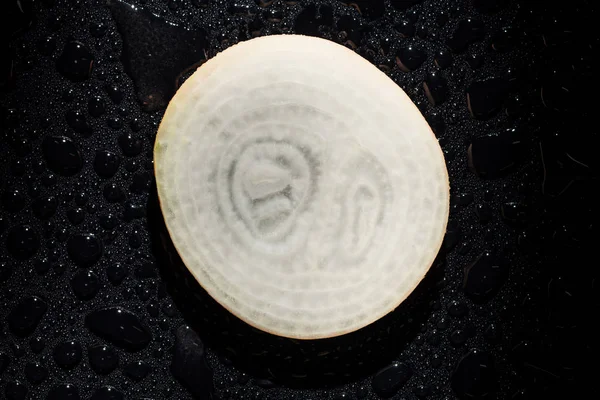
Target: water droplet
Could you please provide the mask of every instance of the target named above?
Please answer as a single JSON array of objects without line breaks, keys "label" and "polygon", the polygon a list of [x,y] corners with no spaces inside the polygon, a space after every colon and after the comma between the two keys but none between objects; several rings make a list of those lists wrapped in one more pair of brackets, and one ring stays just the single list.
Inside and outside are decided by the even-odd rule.
[{"label": "water droplet", "polygon": [[507,96],[509,86],[505,80],[500,78],[493,78],[485,80],[472,82],[467,91],[467,103],[469,111],[474,118],[479,119],[489,119],[500,111]]},{"label": "water droplet", "polygon": [[[152,13],[137,7],[133,7],[123,1],[111,1],[110,8],[123,41],[122,59],[126,73],[131,77],[135,85],[139,100],[146,111],[154,111],[165,107],[175,92],[176,88],[174,84],[183,72],[200,63],[205,58],[204,51],[208,45],[205,32],[201,29],[189,30],[175,24],[166,21]],[[166,64],[163,60],[170,60]],[[152,53],[152,57],[147,56]]]},{"label": "water droplet", "polygon": [[103,193],[105,199],[110,203],[115,203],[120,202],[125,200],[125,193],[122,187],[118,184],[114,182],[109,182],[104,186]]},{"label": "water droplet", "polygon": [[114,104],[119,104],[123,100],[124,94],[122,90],[116,85],[112,84],[114,85],[108,85],[104,88],[107,94]]},{"label": "water droplet", "polygon": [[422,50],[413,45],[399,49],[396,56],[396,60],[397,64],[402,71],[407,72],[413,71],[419,68],[424,62],[427,58],[427,54]]},{"label": "water droplet", "polygon": [[111,372],[118,366],[119,360],[118,355],[113,348],[105,345],[96,345],[88,349],[88,354],[91,367],[96,372],[100,374],[107,374]]},{"label": "water droplet", "polygon": [[33,212],[39,219],[46,220],[52,217],[55,213],[58,206],[58,200],[53,196],[45,196],[39,197],[32,203],[32,208]]},{"label": "water droplet", "polygon": [[481,204],[477,204],[475,208],[475,212],[479,220],[482,224],[486,224],[487,223],[492,219],[492,211],[488,204],[483,203]]},{"label": "water droplet", "polygon": [[98,38],[102,38],[105,34],[107,30],[107,25],[101,22],[94,22],[90,24],[90,32],[93,37]]},{"label": "water droplet", "polygon": [[526,224],[528,217],[528,210],[524,203],[517,202],[512,202],[502,203],[501,210],[501,215],[505,222],[510,225],[514,227],[522,227]]},{"label": "water droplet", "polygon": [[28,225],[19,225],[10,229],[8,233],[6,243],[8,252],[15,258],[18,260],[25,260],[31,258],[38,250],[40,245],[40,241],[38,233],[33,228]]},{"label": "water droplet", "polygon": [[434,106],[438,105],[442,103],[447,99],[448,93],[448,86],[446,78],[438,71],[433,71],[428,74],[423,85],[424,90],[427,97],[430,103]]},{"label": "water droplet", "polygon": [[80,267],[87,267],[96,263],[101,257],[103,250],[102,242],[94,234],[88,233],[86,234],[76,234],[70,237],[67,244],[67,252],[71,259]]},{"label": "water droplet", "polygon": [[499,11],[507,5],[508,1],[506,0],[473,0],[472,3],[474,8],[478,11],[482,13],[491,14]]},{"label": "water droplet", "polygon": [[31,338],[29,342],[31,350],[36,354],[41,352],[45,347],[45,342],[42,337],[37,337]]},{"label": "water droplet", "polygon": [[26,198],[22,190],[20,190],[17,188],[7,189],[2,198],[2,202],[4,207],[7,211],[15,213],[21,210],[25,205],[25,200]]},{"label": "water droplet", "polygon": [[28,381],[34,384],[38,384],[45,380],[48,376],[48,369],[38,362],[28,362],[25,367],[25,376]]},{"label": "water droplet", "polygon": [[97,174],[102,177],[107,178],[114,176],[118,169],[120,164],[120,157],[115,153],[108,150],[100,150],[96,152],[94,163],[94,168]]},{"label": "water droplet", "polygon": [[66,120],[69,126],[76,132],[86,137],[92,135],[93,131],[90,125],[87,121],[84,114],[82,112],[75,110],[68,110],[65,115]]},{"label": "water droplet", "polygon": [[49,169],[58,174],[64,176],[71,176],[77,174],[81,169],[83,165],[83,160],[80,152],[77,146],[70,138],[63,136],[49,136],[44,139],[42,147],[43,154]]},{"label": "water droplet", "polygon": [[504,53],[510,51],[518,41],[518,37],[516,31],[511,27],[503,27],[492,39],[492,49],[498,52]]},{"label": "water droplet", "polygon": [[61,384],[51,389],[46,398],[46,400],[80,400],[79,390],[75,385],[67,383],[68,384]]},{"label": "water droplet", "polygon": [[42,258],[44,259],[38,260],[34,263],[34,267],[37,273],[41,275],[46,273],[50,268],[51,264],[47,258]]},{"label": "water droplet", "polygon": [[11,332],[16,335],[22,337],[30,335],[36,328],[45,313],[47,309],[47,303],[39,297],[31,296],[24,299],[14,307],[8,316],[7,319]]},{"label": "water droplet", "polygon": [[118,223],[118,221],[117,217],[113,214],[107,214],[99,217],[99,222],[101,227],[107,230],[111,230],[117,227]]},{"label": "water droplet", "polygon": [[139,381],[143,379],[150,373],[152,369],[149,364],[143,361],[136,361],[128,364],[124,367],[124,372],[128,377],[134,381]]},{"label": "water droplet", "polygon": [[[390,0],[390,4],[396,9],[400,11],[405,11],[411,7],[424,1],[422,0]],[[416,13],[411,15],[416,16]]]},{"label": "water droplet", "polygon": [[449,339],[451,344],[456,347],[460,346],[464,344],[465,344],[469,337],[468,333],[466,330],[462,329],[459,328],[451,332]]},{"label": "water droplet", "polygon": [[480,40],[485,36],[485,25],[480,20],[469,18],[459,22],[451,38],[447,43],[452,50],[458,53],[464,51],[470,44]]},{"label": "water droplet", "polygon": [[140,232],[138,228],[134,228],[130,233],[129,237],[128,242],[131,248],[138,248],[142,245],[143,239]]},{"label": "water droplet", "polygon": [[472,350],[465,356],[460,361],[452,376],[451,387],[460,399],[465,399],[482,398],[495,390],[496,382],[496,376],[494,364],[494,359],[489,353],[477,350]]},{"label": "water droplet", "polygon": [[19,381],[9,381],[5,387],[5,391],[6,400],[23,400],[26,398],[28,391],[27,387]]},{"label": "water droplet", "polygon": [[95,97],[90,98],[88,102],[88,111],[91,116],[95,118],[97,118],[101,116],[105,113],[105,104],[103,99],[99,96],[95,96]]},{"label": "water droplet", "polygon": [[81,208],[72,208],[67,211],[67,216],[70,222],[74,225],[78,225],[82,223],[84,221],[85,217],[85,213],[83,209]]},{"label": "water droplet", "polygon": [[7,368],[10,363],[10,359],[9,356],[1,352],[0,353],[0,375],[2,375]]},{"label": "water droplet", "polygon": [[55,361],[61,368],[66,369],[71,369],[77,366],[81,360],[82,356],[82,350],[81,346],[78,341],[70,340],[58,344],[54,349],[53,353],[53,357]]},{"label": "water droplet", "polygon": [[469,310],[467,305],[465,302],[456,300],[452,300],[448,305],[447,309],[449,314],[454,317],[461,317],[466,316]]},{"label": "water droplet", "polygon": [[505,175],[510,172],[515,165],[522,159],[524,147],[523,139],[513,130],[505,130],[507,131],[475,138],[469,146],[467,152],[469,166],[475,173],[481,177],[490,178],[496,178]]},{"label": "water droplet", "polygon": [[118,139],[118,142],[124,154],[131,157],[136,156],[142,152],[143,148],[143,142],[141,138],[136,136],[131,133],[121,135]]},{"label": "water droplet", "polygon": [[321,24],[321,22],[317,14],[317,9],[316,5],[309,4],[299,13],[295,20],[294,26],[294,30],[296,33],[311,36],[319,36],[319,31],[318,29]]},{"label": "water droplet", "polygon": [[375,393],[380,396],[386,398],[394,396],[399,390],[411,377],[413,373],[411,369],[407,364],[400,362],[396,362],[382,369],[373,376],[372,386]]},{"label": "water droplet", "polygon": [[88,79],[91,75],[92,67],[93,69],[94,58],[89,49],[82,43],[76,40],[67,41],[62,53],[59,57],[56,65],[59,72],[64,76],[73,81],[80,81]]},{"label": "water droplet", "polygon": [[118,346],[133,351],[140,350],[146,347],[152,338],[151,332],[146,325],[142,323],[138,317],[130,311],[117,307],[112,307],[105,309],[94,311],[87,315],[85,319],[86,325],[92,332]]},{"label": "water droplet", "polygon": [[125,202],[123,216],[126,221],[130,221],[135,219],[144,218],[146,211],[143,205],[135,203],[131,201]]},{"label": "water droplet", "polygon": [[414,23],[408,20],[403,20],[394,26],[394,29],[400,33],[402,37],[410,37],[414,35],[416,29]]},{"label": "water droplet", "polygon": [[154,263],[150,262],[146,262],[144,263],[143,263],[136,269],[135,274],[136,278],[141,279],[139,280],[145,279],[149,279],[158,277],[157,272],[157,267]]},{"label": "water droplet", "polygon": [[107,118],[107,124],[111,129],[116,130],[122,128],[123,124],[122,120],[121,118],[117,116],[112,116],[114,117]]},{"label": "water droplet", "polygon": [[133,175],[132,182],[130,188],[132,192],[138,194],[142,194],[148,192],[150,188],[152,176],[150,172],[146,171],[144,172],[140,172]]},{"label": "water droplet", "polygon": [[115,388],[111,386],[105,386],[98,389],[94,392],[90,398],[90,400],[124,400],[124,395],[119,391]]},{"label": "water droplet", "polygon": [[185,385],[186,385],[193,395],[199,398],[212,398],[214,389],[213,386],[213,373],[205,358],[204,345],[196,333],[189,327],[182,325],[177,330],[173,357],[171,365],[171,371],[173,375]]},{"label": "water droplet", "polygon": [[74,292],[77,297],[83,300],[87,300],[93,298],[96,294],[99,288],[99,280],[97,275],[91,271],[79,270],[81,271],[77,271],[71,281],[71,286]]},{"label": "water droplet", "polygon": [[435,59],[434,61],[437,66],[442,69],[448,68],[452,65],[453,59],[451,52],[445,49],[441,49],[443,50],[438,51],[436,55],[435,54]]}]

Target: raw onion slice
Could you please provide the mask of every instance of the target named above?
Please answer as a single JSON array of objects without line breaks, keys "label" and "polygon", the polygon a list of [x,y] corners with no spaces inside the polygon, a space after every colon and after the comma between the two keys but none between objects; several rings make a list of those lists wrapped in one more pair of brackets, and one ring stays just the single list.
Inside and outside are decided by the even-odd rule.
[{"label": "raw onion slice", "polygon": [[395,309],[423,279],[439,250],[445,232],[449,208],[449,182],[443,154],[429,126],[405,93],[386,75],[349,49],[324,39],[295,35],[277,35],[253,39],[230,47],[205,63],[183,84],[169,104],[160,126],[154,150],[156,179],[161,208],[172,240],[184,263],[204,289],[227,310],[254,327],[281,336],[300,339],[316,339],[341,335],[364,327]]}]

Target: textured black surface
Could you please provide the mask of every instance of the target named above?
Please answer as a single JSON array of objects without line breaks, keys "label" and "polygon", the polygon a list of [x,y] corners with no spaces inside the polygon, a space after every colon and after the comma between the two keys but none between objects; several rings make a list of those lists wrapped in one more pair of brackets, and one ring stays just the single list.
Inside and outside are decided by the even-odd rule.
[{"label": "textured black surface", "polygon": [[[325,399],[543,399],[597,398],[598,331],[595,320],[599,311],[597,246],[599,209],[595,189],[598,183],[597,73],[594,60],[600,44],[595,30],[598,14],[590,0],[551,4],[510,0],[335,1],[228,0],[131,0],[134,7],[112,0],[7,0],[0,6],[3,31],[0,62],[0,399]],[[190,69],[235,43],[256,36],[287,32],[321,36],[348,46],[384,71],[407,92],[428,120],[442,145],[450,174],[452,198],[450,221],[443,249],[427,278],[398,310],[361,331],[338,338],[313,342],[292,341],[260,333],[230,315],[202,291],[174,254],[157,208],[152,171],[152,145],[164,107]]]}]

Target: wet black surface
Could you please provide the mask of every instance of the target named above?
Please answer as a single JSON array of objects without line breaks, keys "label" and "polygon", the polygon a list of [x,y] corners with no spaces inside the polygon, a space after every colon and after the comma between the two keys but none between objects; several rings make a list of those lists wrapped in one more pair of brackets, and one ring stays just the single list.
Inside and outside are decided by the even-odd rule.
[{"label": "wet black surface", "polygon": [[[595,321],[599,308],[597,247],[599,206],[595,191],[598,182],[597,77],[595,59],[599,42],[595,27],[599,15],[593,2],[580,0],[556,4],[510,0],[337,1],[195,0],[135,0],[129,5],[113,0],[9,0],[3,3],[0,73],[0,399],[192,399],[289,400],[394,399],[542,399],[597,398],[598,332]],[[224,311],[199,286],[178,260],[163,226],[154,191],[152,145],[165,105],[192,68],[233,44],[256,36],[290,32],[320,36],[347,46],[381,69],[404,89],[429,121],[444,151],[450,175],[452,197],[450,219],[443,249],[430,273],[412,296],[397,310],[369,327],[343,337],[313,342],[286,340],[255,330]]]}]

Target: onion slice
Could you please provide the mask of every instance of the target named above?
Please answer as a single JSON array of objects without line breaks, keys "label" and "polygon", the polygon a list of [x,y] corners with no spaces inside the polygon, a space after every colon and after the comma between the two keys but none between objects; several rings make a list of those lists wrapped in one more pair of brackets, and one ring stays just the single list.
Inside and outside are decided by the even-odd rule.
[{"label": "onion slice", "polygon": [[382,72],[349,49],[328,40],[298,35],[276,35],[253,39],[231,47],[206,62],[188,78],[170,102],[159,127],[154,150],[156,180],[161,208],[169,234],[182,260],[202,287],[221,305],[248,324],[275,335],[299,339],[314,339],[332,337],[358,330],[394,310],[412,292],[426,274],[441,246],[449,213],[449,182],[443,154],[428,124],[406,94]]}]

